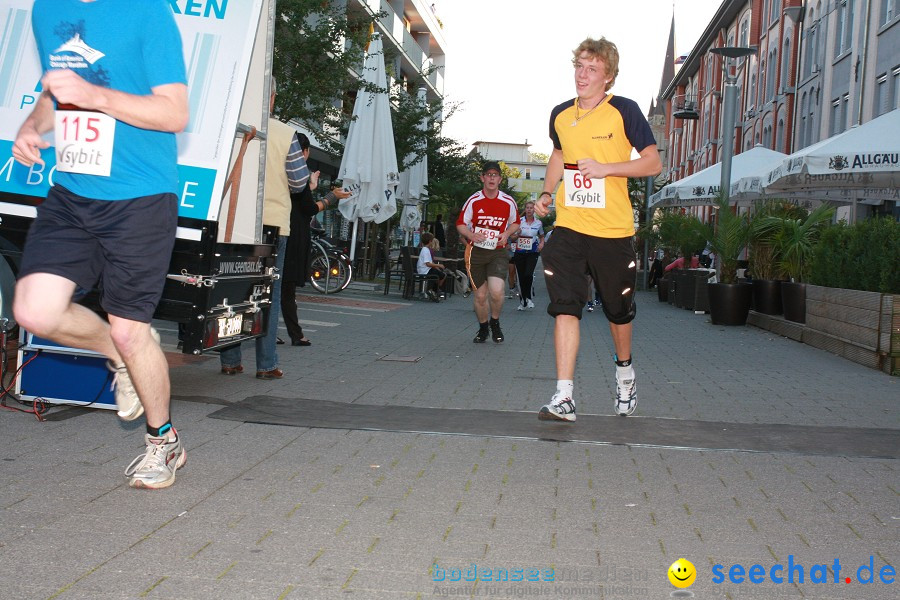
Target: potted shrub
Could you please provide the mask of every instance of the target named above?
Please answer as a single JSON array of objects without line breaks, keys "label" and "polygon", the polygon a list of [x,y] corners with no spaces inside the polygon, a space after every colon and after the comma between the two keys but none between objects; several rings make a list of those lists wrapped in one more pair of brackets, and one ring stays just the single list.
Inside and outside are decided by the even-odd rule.
[{"label": "potted shrub", "polygon": [[753,309],[760,313],[773,315],[782,314],[781,282],[785,277],[780,258],[776,250],[775,238],[780,230],[782,219],[789,218],[801,218],[806,216],[805,210],[782,200],[770,200],[755,204],[751,213],[748,252],[750,271],[753,277]]},{"label": "potted shrub", "polygon": [[832,207],[822,204],[804,217],[780,219],[779,228],[775,236],[775,250],[780,259],[780,266],[787,276],[789,280],[782,282],[782,299],[785,318],[793,322],[805,323],[806,282],[809,274],[810,263],[823,227],[830,223],[835,212]]},{"label": "potted shrub", "polygon": [[675,219],[675,242],[678,252],[683,259],[683,267],[675,273],[676,287],[675,306],[692,310],[694,306],[695,290],[696,283],[694,274],[689,272],[692,257],[700,252],[705,246],[711,234],[710,227],[693,214],[685,214],[678,212]]},{"label": "potted shrub", "polygon": [[745,325],[748,316],[752,292],[752,288],[748,283],[736,283],[737,260],[748,242],[750,227],[744,216],[739,214],[730,206],[727,195],[722,194],[717,201],[717,219],[710,242],[717,261],[719,282],[708,285],[711,320],[713,324],[730,325]]}]

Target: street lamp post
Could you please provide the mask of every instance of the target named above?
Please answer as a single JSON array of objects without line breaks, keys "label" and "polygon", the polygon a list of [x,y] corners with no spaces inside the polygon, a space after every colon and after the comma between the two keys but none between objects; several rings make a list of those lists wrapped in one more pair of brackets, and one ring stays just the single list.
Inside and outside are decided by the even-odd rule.
[{"label": "street lamp post", "polygon": [[731,73],[730,67],[737,59],[749,56],[756,52],[755,48],[741,47],[722,47],[710,49],[710,52],[723,57],[724,82],[724,89],[722,129],[722,148],[720,194],[729,195],[730,191],[731,167],[733,155],[735,118],[737,99],[737,75]]}]

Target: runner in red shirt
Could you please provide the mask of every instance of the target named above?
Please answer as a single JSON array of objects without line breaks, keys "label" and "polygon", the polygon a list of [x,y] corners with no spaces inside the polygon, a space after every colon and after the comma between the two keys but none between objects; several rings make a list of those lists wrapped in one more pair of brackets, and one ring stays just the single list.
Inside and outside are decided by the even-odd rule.
[{"label": "runner in red shirt", "polygon": [[499,163],[487,160],[483,165],[481,179],[484,187],[468,199],[462,209],[456,224],[458,232],[469,244],[466,249],[466,267],[474,290],[473,297],[475,313],[479,323],[479,330],[473,341],[477,343],[485,343],[489,332],[495,344],[503,342],[504,337],[500,327],[499,318],[504,300],[505,281],[508,271],[509,258],[506,248],[509,238],[519,227],[517,216],[518,208],[514,198],[499,190],[501,172]]}]

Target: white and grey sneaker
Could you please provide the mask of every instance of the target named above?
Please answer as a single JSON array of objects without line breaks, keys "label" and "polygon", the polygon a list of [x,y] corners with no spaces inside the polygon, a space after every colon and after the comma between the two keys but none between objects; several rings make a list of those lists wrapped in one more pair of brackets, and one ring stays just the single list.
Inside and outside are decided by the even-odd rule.
[{"label": "white and grey sneaker", "polygon": [[633,373],[630,379],[622,379],[616,378],[615,412],[620,416],[627,416],[632,414],[635,410],[637,401],[636,386],[634,374]]},{"label": "white and grey sneaker", "polygon": [[564,393],[557,390],[549,403],[540,408],[538,416],[539,420],[559,420],[573,422],[576,420],[576,412],[573,400]]},{"label": "white and grey sneaker", "polygon": [[144,453],[135,458],[125,471],[125,475],[129,478],[129,486],[137,488],[158,489],[171,486],[175,480],[175,471],[186,464],[186,452],[177,434],[173,429],[176,437],[175,441],[168,441],[165,436],[157,437],[145,434],[146,449]]},{"label": "white and grey sneaker", "polygon": [[524,306],[528,309],[533,309],[535,308],[535,304],[530,298],[526,300],[526,305]]},{"label": "white and grey sneaker", "polygon": [[[131,421],[137,419],[145,412],[125,365],[115,366],[112,361],[108,359],[107,368],[114,374],[110,389],[114,391],[115,399],[118,411],[118,416],[125,421]],[[161,343],[159,334],[152,326],[149,331],[156,343]]]}]

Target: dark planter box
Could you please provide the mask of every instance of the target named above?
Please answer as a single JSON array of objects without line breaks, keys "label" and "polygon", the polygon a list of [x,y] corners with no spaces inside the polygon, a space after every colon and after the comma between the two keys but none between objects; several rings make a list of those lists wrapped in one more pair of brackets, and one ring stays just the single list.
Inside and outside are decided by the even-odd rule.
[{"label": "dark planter box", "polygon": [[752,286],[745,283],[726,284],[720,283],[708,284],[710,311],[710,317],[713,324],[722,325],[745,325],[749,312],[752,293]]},{"label": "dark planter box", "polygon": [[782,281],[781,286],[781,297],[784,316],[786,320],[798,323],[806,323],[806,284],[797,282]]},{"label": "dark planter box", "polygon": [[753,289],[753,306],[755,311],[765,314],[774,315],[782,313],[782,292],[781,281],[777,280],[762,280],[754,279],[752,283]]},{"label": "dark planter box", "polygon": [[664,277],[658,281],[657,286],[657,290],[658,298],[660,302],[667,302],[669,294],[669,286],[670,282],[668,277]]}]

